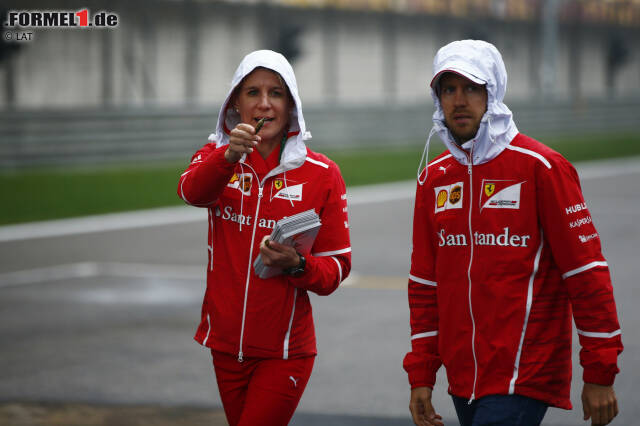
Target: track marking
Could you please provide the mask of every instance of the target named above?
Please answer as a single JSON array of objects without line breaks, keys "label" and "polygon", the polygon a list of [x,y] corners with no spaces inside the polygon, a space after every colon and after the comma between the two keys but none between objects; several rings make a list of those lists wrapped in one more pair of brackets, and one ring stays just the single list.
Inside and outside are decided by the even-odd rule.
[{"label": "track marking", "polygon": [[[206,267],[199,265],[179,265],[109,262],[78,262],[69,264],[63,264],[11,272],[0,274],[0,289],[32,284],[37,284],[74,279],[86,279],[98,277],[137,278],[142,279],[192,280],[206,282]],[[406,277],[394,276],[377,276],[363,275],[352,271],[349,276],[340,285],[341,287],[360,288],[393,289],[406,289],[408,281]]]},{"label": "track marking", "polygon": [[77,262],[79,263],[64,264],[5,273],[0,274],[0,288],[17,286],[22,285],[82,278],[91,278],[101,276],[135,278],[152,278],[206,281],[206,272],[203,266],[131,263],[111,262]]}]

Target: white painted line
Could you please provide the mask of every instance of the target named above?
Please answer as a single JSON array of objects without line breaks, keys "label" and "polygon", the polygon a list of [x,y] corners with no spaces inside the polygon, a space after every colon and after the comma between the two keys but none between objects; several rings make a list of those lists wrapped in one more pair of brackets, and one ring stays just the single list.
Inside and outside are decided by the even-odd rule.
[{"label": "white painted line", "polygon": [[581,180],[585,180],[620,176],[640,173],[640,157],[630,157],[630,158],[593,161],[576,163],[576,168]]},{"label": "white painted line", "polygon": [[51,281],[63,280],[75,278],[87,278],[96,276],[98,273],[98,265],[94,262],[80,262],[82,263],[65,264],[20,271],[6,273],[0,274],[0,288],[29,284],[34,284]]},{"label": "white painted line", "polygon": [[3,242],[62,236],[138,228],[176,224],[200,221],[207,222],[207,210],[188,206],[179,206],[120,213],[116,213],[83,217],[30,223],[0,227],[0,242]]},{"label": "white painted line", "polygon": [[[121,213],[117,213],[77,218],[12,225],[0,227],[0,243],[4,242],[82,234],[185,223],[201,221],[206,223],[207,217],[207,209],[188,206],[180,206]],[[415,192],[416,180],[405,181],[348,188],[348,205],[353,206],[400,200],[413,199]],[[592,162],[578,163],[576,165],[580,178],[584,180],[620,176],[629,174],[640,173],[640,156],[626,159],[617,159]]]},{"label": "white painted line", "polygon": [[0,274],[0,288],[39,283],[82,278],[90,278],[100,276],[130,278],[154,278],[184,280],[195,280],[206,281],[206,266],[153,264],[106,262],[79,262],[70,264],[65,264],[6,273]]}]

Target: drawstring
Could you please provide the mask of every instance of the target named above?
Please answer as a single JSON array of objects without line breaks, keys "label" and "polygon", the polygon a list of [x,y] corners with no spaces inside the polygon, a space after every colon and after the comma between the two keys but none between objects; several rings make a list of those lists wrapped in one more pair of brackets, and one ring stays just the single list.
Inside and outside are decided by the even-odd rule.
[{"label": "drawstring", "polygon": [[493,135],[491,121],[491,117],[489,114],[488,119],[488,126],[489,138],[491,142],[495,144],[496,142],[495,138]]},{"label": "drawstring", "polygon": [[241,205],[240,214],[238,222],[239,226],[239,230],[241,233],[242,229],[243,215],[242,216],[243,210],[244,188],[244,168],[242,162],[240,162],[241,172],[241,178],[239,182],[239,185],[241,193]]},{"label": "drawstring", "polygon": [[288,190],[286,174],[286,169],[284,172],[284,182],[285,190],[288,196],[288,200],[289,200],[292,207],[294,207],[294,203],[293,202],[291,199],[291,195]]},{"label": "drawstring", "polygon": [[[428,152],[429,148],[430,140],[437,130],[434,125],[431,129],[428,136],[419,165],[417,172],[417,176],[418,182],[422,187],[427,178],[428,170],[427,172],[428,166]],[[425,176],[423,180],[420,179],[421,169],[424,160],[426,156]]]}]

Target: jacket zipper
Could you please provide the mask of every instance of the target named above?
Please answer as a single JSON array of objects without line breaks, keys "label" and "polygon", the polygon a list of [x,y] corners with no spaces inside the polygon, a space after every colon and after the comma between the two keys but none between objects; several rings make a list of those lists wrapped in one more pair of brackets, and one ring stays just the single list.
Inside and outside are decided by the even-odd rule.
[{"label": "jacket zipper", "polygon": [[258,197],[255,214],[250,247],[247,273],[244,298],[243,310],[240,337],[238,358],[238,362],[242,363],[244,361],[243,354],[243,340],[245,323],[247,303],[249,284],[251,275],[252,259],[253,249],[260,205],[263,194],[263,186],[261,182],[259,182],[257,174],[253,168],[247,164],[246,165],[250,168],[255,175],[258,183]]},{"label": "jacket zipper", "polygon": [[[259,209],[263,193],[264,184],[268,178],[277,174],[271,171],[264,176],[262,181],[260,181],[258,175],[253,168],[248,163],[242,163],[248,167],[249,167],[255,176],[258,183],[258,199],[256,207],[254,223],[252,233],[246,281],[245,286],[245,290],[241,328],[238,357],[238,362],[242,363],[244,361],[243,352],[243,342],[246,313],[249,284],[251,275],[253,249],[255,238],[255,234],[258,221]],[[295,308],[295,301],[294,303],[294,310]]]},{"label": "jacket zipper", "polygon": [[471,253],[468,268],[468,279],[469,287],[468,294],[470,315],[472,323],[472,351],[474,362],[474,379],[471,397],[468,402],[469,406],[475,399],[475,394],[477,378],[477,369],[478,371],[477,359],[475,349],[475,332],[476,330],[473,312],[471,292],[472,292],[471,268],[473,260],[474,248],[472,225],[473,193],[473,176],[472,172],[473,158],[473,150],[474,144],[472,144],[470,154],[468,154],[469,195],[469,214],[468,218],[470,242]]}]

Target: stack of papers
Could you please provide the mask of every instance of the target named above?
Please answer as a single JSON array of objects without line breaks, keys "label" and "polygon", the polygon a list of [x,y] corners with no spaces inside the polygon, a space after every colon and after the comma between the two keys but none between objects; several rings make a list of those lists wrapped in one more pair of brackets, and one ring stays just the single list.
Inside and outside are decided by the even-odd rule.
[{"label": "stack of papers", "polygon": [[[299,254],[308,255],[314,242],[321,225],[320,220],[314,209],[311,209],[292,216],[282,218],[277,222],[271,235],[270,240],[286,245],[294,247]],[[278,275],[282,273],[282,268],[270,267],[263,265],[260,253],[253,264],[255,273],[261,278],[266,279]]]}]

